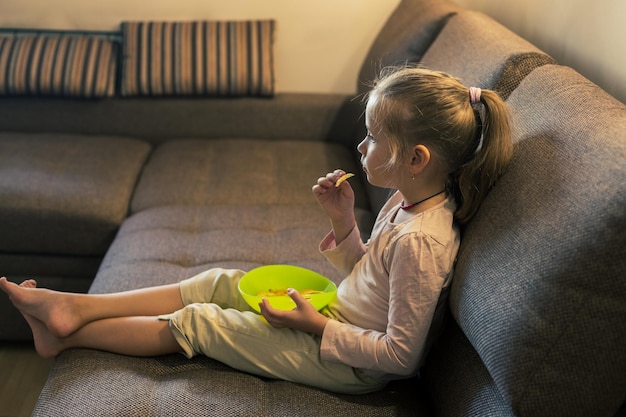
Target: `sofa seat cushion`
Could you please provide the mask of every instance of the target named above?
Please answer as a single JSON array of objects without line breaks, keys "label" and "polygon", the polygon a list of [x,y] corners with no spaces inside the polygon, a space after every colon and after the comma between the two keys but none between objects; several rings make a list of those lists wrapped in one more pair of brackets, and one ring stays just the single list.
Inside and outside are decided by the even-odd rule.
[{"label": "sofa seat cushion", "polygon": [[87,415],[111,416],[120,415],[153,417],[162,416],[218,416],[223,417],[312,416],[345,416],[376,417],[398,416],[427,417],[432,415],[422,390],[418,390],[418,384],[412,380],[392,383],[385,389],[377,393],[357,396],[335,394],[284,381],[264,379],[240,372],[205,357],[196,357],[190,360],[179,354],[150,358],[136,358],[89,350],[69,350],[59,356],[32,414],[37,417],[57,416],[80,417]]},{"label": "sofa seat cushion", "polygon": [[[295,204],[318,205],[310,189],[319,177],[334,169],[341,168],[349,172],[362,173],[354,155],[355,151],[340,145],[327,142],[290,140],[284,141],[245,139],[222,139],[210,140],[182,139],[168,142],[156,148],[143,173],[132,202],[132,211],[137,212],[148,208],[171,205],[200,205],[205,206],[228,205],[237,206],[260,205],[290,205]],[[352,183],[357,199],[357,206],[367,209],[366,196],[357,177]]]},{"label": "sofa seat cushion", "polygon": [[[125,221],[110,249],[104,259],[90,291],[96,293],[120,291],[181,281],[212,267],[235,268],[246,270],[265,264],[292,264],[312,269],[336,281],[341,277],[319,252],[318,245],[330,228],[327,217],[317,205],[266,206],[171,206],[148,209],[133,215]],[[372,221],[370,212],[357,210],[361,224],[368,224]]]},{"label": "sofa seat cushion", "polygon": [[2,233],[0,252],[21,253],[88,255],[103,255],[111,242],[117,229],[127,215],[131,195],[141,169],[150,151],[150,146],[143,142],[128,138],[79,136],[56,134],[34,134],[0,133],[0,229]]}]

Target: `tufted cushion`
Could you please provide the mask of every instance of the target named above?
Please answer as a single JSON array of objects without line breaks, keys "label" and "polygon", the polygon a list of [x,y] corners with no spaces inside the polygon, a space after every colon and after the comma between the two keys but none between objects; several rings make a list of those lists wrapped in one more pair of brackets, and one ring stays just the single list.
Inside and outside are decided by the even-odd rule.
[{"label": "tufted cushion", "polygon": [[98,293],[125,290],[180,281],[212,267],[234,268],[249,270],[260,265],[280,263],[298,265],[315,270],[331,278],[338,278],[337,273],[318,251],[319,242],[329,230],[329,224],[326,216],[317,205],[265,206],[252,205],[203,207],[174,205],[143,210],[125,221],[102,264],[91,291]]},{"label": "tufted cushion", "polygon": [[0,251],[14,254],[97,255],[102,256],[113,239],[116,231],[126,216],[133,188],[150,150],[149,144],[125,138],[53,134],[0,133],[0,208],[0,228],[2,235],[0,242]]},{"label": "tufted cushion", "polygon": [[[342,168],[350,172],[360,173],[351,150],[340,145],[319,141],[267,141],[251,139],[181,140],[164,143],[156,149],[145,169],[132,202],[132,211],[136,212],[148,208],[169,205],[200,205],[211,206],[228,204],[234,206],[269,205],[318,204],[310,189],[319,177],[337,168]],[[354,180],[353,184],[362,208],[365,208],[362,187],[359,181]]]},{"label": "tufted cushion", "polygon": [[626,336],[626,256],[626,220],[624,216],[626,165],[626,107],[572,70],[564,67],[546,65],[531,72],[509,98],[515,125],[515,151],[512,164],[465,232],[450,299],[455,318],[487,369],[501,395],[516,415],[537,417],[558,415],[577,416],[613,415],[623,401],[626,390],[626,356],[623,349]]},{"label": "tufted cushion", "polygon": [[156,22],[122,22],[124,56],[122,80],[122,95],[128,96],[139,95],[171,95],[272,96],[274,91],[273,66],[272,56],[274,20],[256,21]]},{"label": "tufted cushion", "polygon": [[[539,55],[546,56],[543,52],[525,40],[482,13],[470,11],[463,11],[452,16],[437,38],[423,56],[420,64],[426,67],[446,72],[460,78],[465,85],[493,89],[501,77],[505,68],[512,66],[529,65],[543,63],[533,57]],[[520,61],[520,56],[528,57],[529,61]],[[510,69],[506,72],[510,76],[515,74]],[[526,55],[530,53],[535,55]]]},{"label": "tufted cushion", "polygon": [[91,98],[114,96],[118,46],[115,41],[94,36],[65,35],[61,34],[16,35],[0,34],[0,95],[46,95]]}]

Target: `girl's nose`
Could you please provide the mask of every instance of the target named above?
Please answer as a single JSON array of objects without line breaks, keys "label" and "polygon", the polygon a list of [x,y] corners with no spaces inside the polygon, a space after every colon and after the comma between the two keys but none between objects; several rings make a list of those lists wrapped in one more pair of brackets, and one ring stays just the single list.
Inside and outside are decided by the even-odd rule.
[{"label": "girl's nose", "polygon": [[357,146],[357,150],[363,155],[365,154],[366,149],[366,145],[367,137],[365,137]]}]

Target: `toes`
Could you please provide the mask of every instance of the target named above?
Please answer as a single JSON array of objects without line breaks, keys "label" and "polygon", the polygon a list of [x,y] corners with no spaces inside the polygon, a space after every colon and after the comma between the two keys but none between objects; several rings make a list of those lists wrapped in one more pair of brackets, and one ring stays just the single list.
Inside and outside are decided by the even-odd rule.
[{"label": "toes", "polygon": [[13,285],[14,287],[15,285],[15,284],[7,280],[6,277],[1,277],[0,280],[0,288],[6,292],[9,293]]}]

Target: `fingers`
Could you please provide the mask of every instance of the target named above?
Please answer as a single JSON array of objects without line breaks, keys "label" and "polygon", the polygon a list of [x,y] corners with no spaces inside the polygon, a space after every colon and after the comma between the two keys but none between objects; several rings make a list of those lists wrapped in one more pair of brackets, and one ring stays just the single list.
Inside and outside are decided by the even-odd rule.
[{"label": "fingers", "polygon": [[294,289],[289,289],[288,294],[296,304],[295,309],[288,311],[282,311],[272,308],[267,299],[263,299],[259,305],[263,316],[272,327],[279,328],[290,328],[321,336],[329,319],[318,312],[313,305],[309,303],[307,299]]},{"label": "fingers", "polygon": [[296,308],[298,308],[302,307],[303,303],[304,302],[308,303],[308,301],[296,290],[292,288],[288,288],[290,289],[287,289],[287,293],[291,299],[295,302],[296,306]]},{"label": "fingers", "polygon": [[339,187],[344,182],[348,179],[354,176],[356,174],[351,173],[347,173],[343,175],[336,181],[335,186],[335,187]]},{"label": "fingers", "polygon": [[272,308],[267,298],[263,298],[259,305],[261,314],[267,321],[271,326],[277,328],[281,328],[285,327],[282,316],[282,311]]},{"label": "fingers", "polygon": [[306,306],[304,303],[309,303],[296,289],[288,288],[287,293],[290,297],[295,302],[296,306],[292,311],[284,311],[273,308],[267,299],[268,298],[263,298],[259,306],[262,314],[271,326],[279,328],[288,327],[293,326],[294,312]]},{"label": "fingers", "polygon": [[313,192],[317,195],[323,194],[335,187],[339,179],[347,173],[344,170],[338,169],[334,171],[326,174],[326,176],[318,178],[317,182],[312,188]]}]

